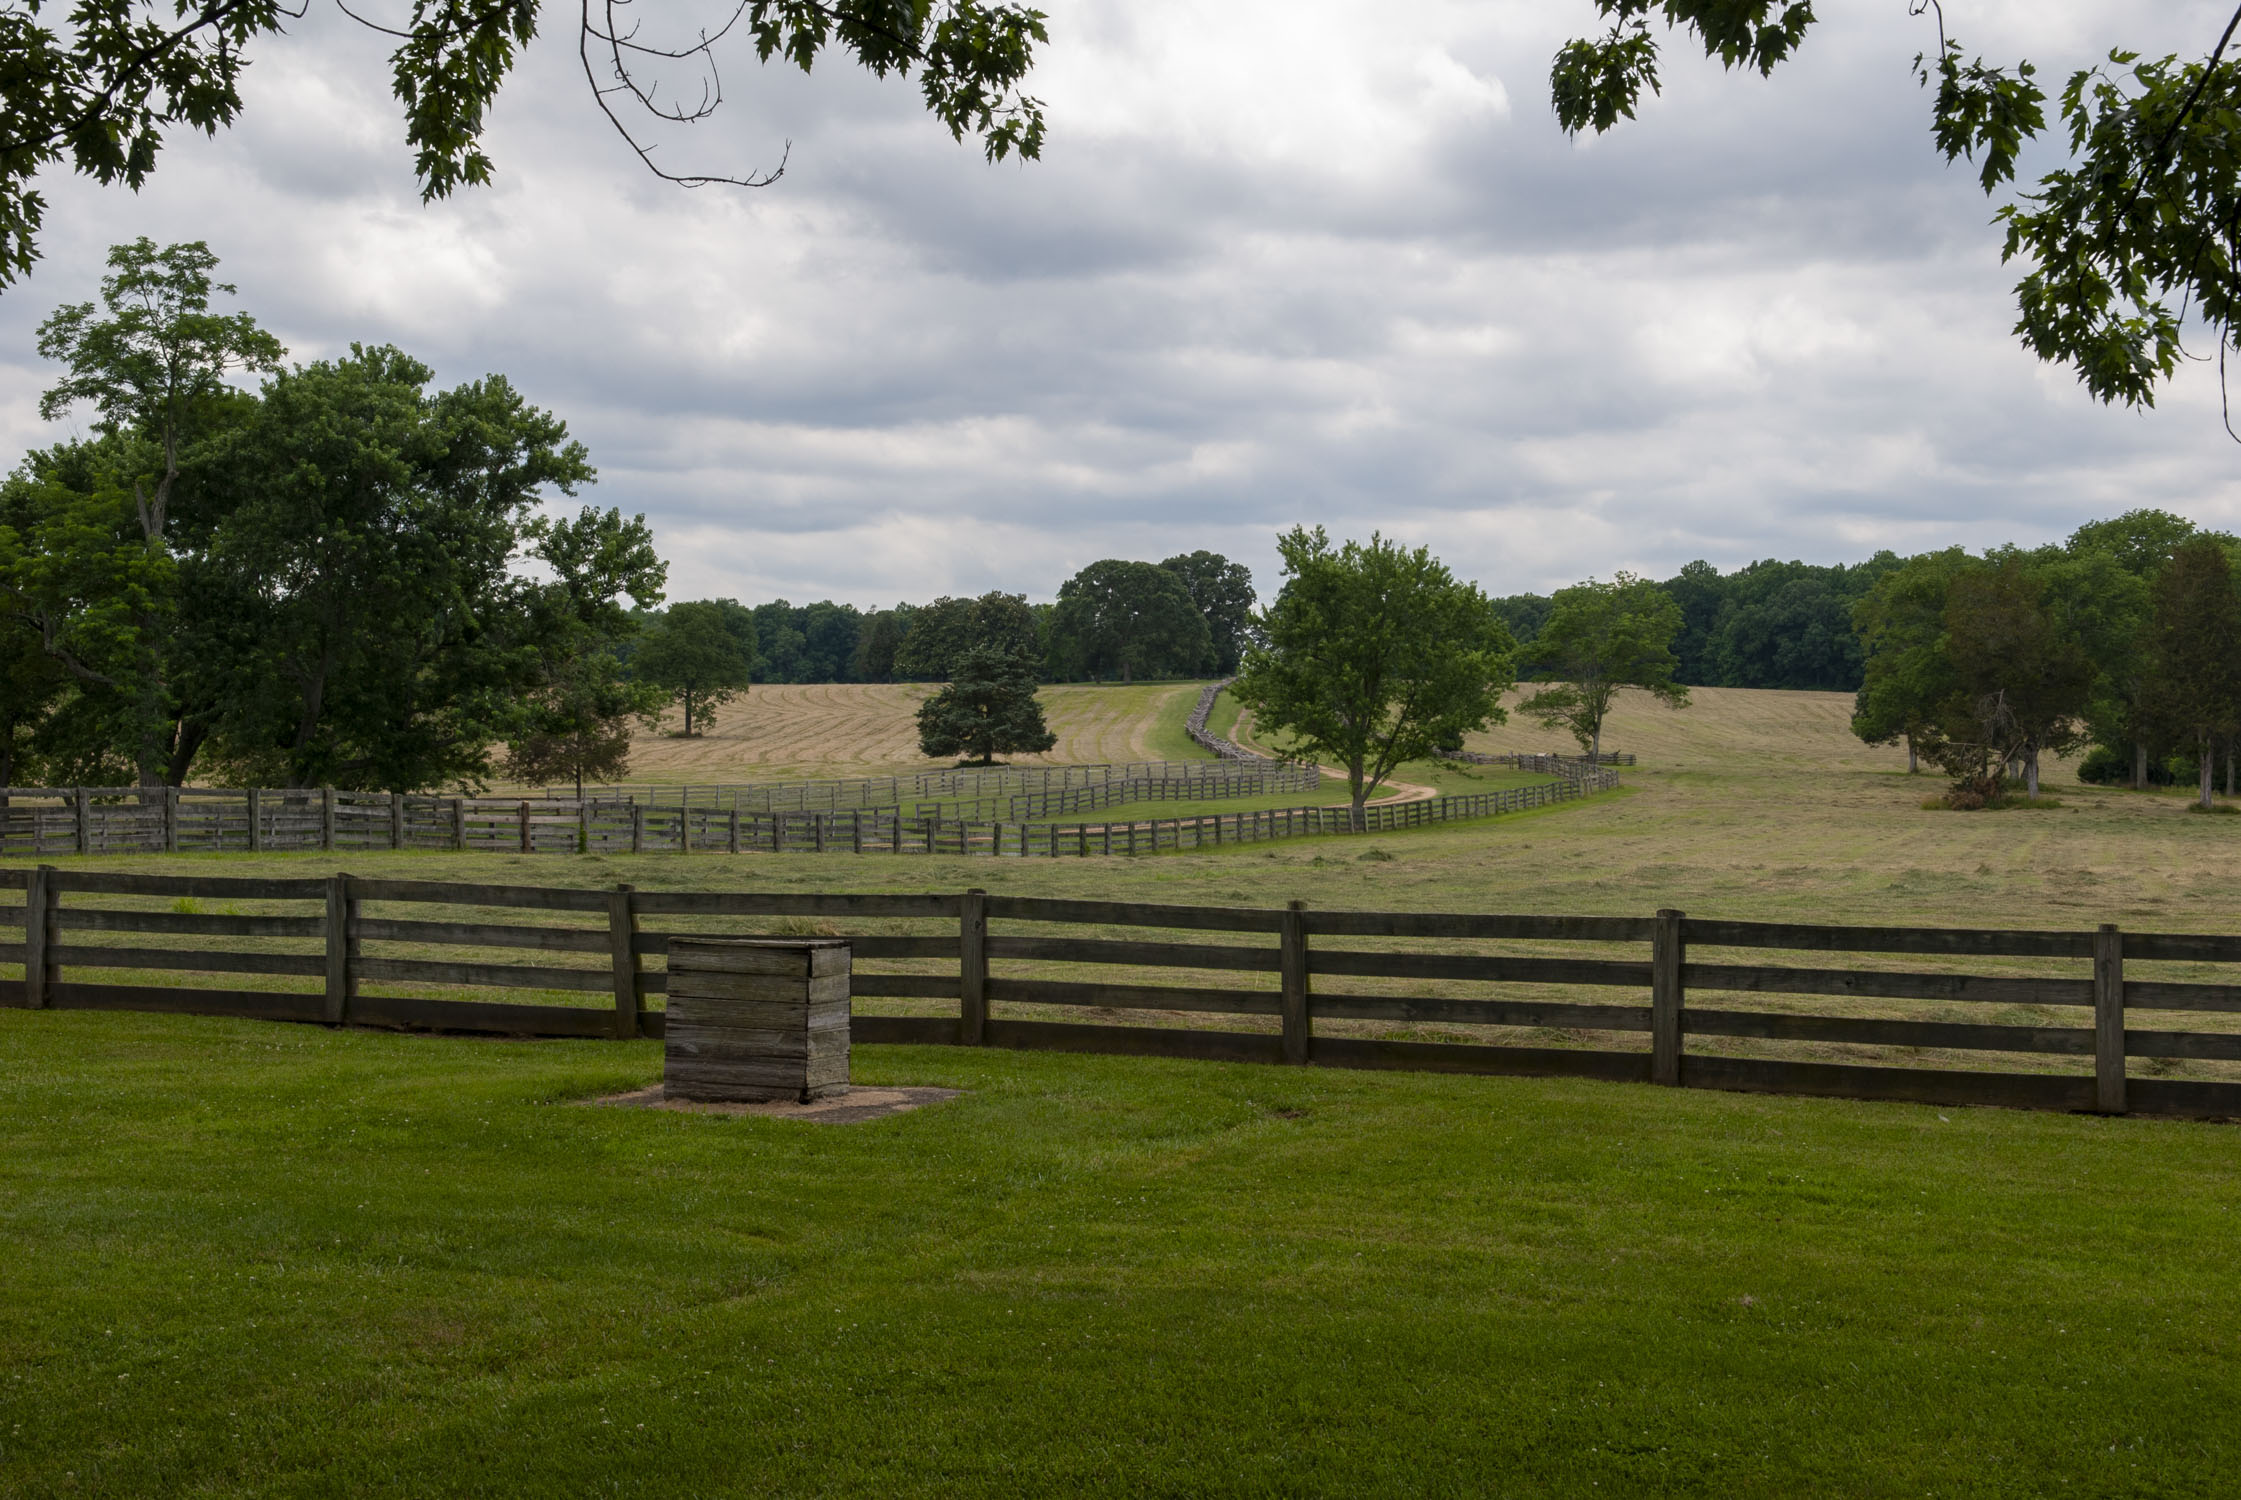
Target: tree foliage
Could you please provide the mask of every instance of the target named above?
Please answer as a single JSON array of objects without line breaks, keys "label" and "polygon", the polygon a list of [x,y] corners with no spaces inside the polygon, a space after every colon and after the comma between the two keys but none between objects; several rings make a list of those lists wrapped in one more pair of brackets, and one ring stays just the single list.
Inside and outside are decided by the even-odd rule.
[{"label": "tree foliage", "polygon": [[690,737],[714,724],[714,709],[749,688],[755,649],[752,643],[743,644],[729,624],[722,601],[697,601],[674,604],[636,647],[631,663],[634,676],[658,687],[684,711],[683,736]]},{"label": "tree foliage", "polygon": [[1204,549],[1168,558],[1159,565],[1180,578],[1193,603],[1205,620],[1212,646],[1211,670],[1224,677],[1237,671],[1250,638],[1252,617],[1257,601],[1249,569],[1218,554]]},{"label": "tree foliage", "polygon": [[1364,806],[1397,767],[1460,742],[1462,735],[1506,718],[1499,701],[1513,680],[1513,640],[1489,601],[1475,585],[1459,581],[1423,547],[1410,551],[1380,536],[1334,549],[1321,527],[1297,528],[1278,539],[1285,581],[1276,600],[1258,620],[1259,642],[1250,648],[1232,691],[1264,732],[1283,736],[1290,752],[1344,766],[1357,826]]},{"label": "tree foliage", "polygon": [[951,681],[966,652],[985,648],[1034,660],[1041,656],[1040,632],[1031,606],[1023,595],[992,590],[974,600],[944,596],[911,612],[892,659],[892,675],[908,681]]},{"label": "tree foliage", "polygon": [[954,662],[951,680],[922,703],[917,715],[922,753],[934,758],[962,757],[972,763],[987,765],[999,754],[1040,753],[1057,743],[1045,724],[1031,656],[990,642],[967,646]]},{"label": "tree foliage", "polygon": [[2150,716],[2170,737],[2195,749],[2201,806],[2212,804],[2214,750],[2241,733],[2241,596],[2236,593],[2231,557],[2216,538],[2198,537],[2179,544],[2155,582],[2148,648],[2149,669],[2146,696]]},{"label": "tree foliage", "polygon": [[1166,568],[1136,561],[1109,559],[1090,564],[1061,586],[1049,626],[1049,651],[1055,675],[1121,678],[1186,676],[1212,669],[1216,653],[1207,623],[1180,575]]},{"label": "tree foliage", "polygon": [[[2241,347],[2241,103],[2241,76],[2229,55],[2241,17],[2237,10],[2205,57],[2195,62],[2113,48],[2102,65],[2073,71],[2054,102],[2067,158],[1996,211],[2005,232],[2002,259],[2020,263],[2015,334],[2040,358],[2064,365],[2102,402],[2152,406],[2157,386],[2178,367],[2184,319],[2196,316],[2217,330],[2222,346]],[[1694,39],[1725,67],[1768,74],[1797,51],[1817,18],[1810,0],[1594,0],[1609,32],[1565,44],[1551,64],[1552,99],[1564,130],[1604,132],[1636,114],[1643,91],[1657,92],[1659,44],[1651,18]],[[2031,62],[1991,66],[1944,32],[1943,8],[1930,4],[1938,28],[1935,49],[1915,58],[1916,77],[1931,93],[1932,144],[1947,161],[1971,160],[1987,196],[2014,180],[2023,147],[2049,132],[2048,99]]]},{"label": "tree foliage", "polygon": [[1599,757],[1602,728],[1618,692],[1637,688],[1675,709],[1688,703],[1687,689],[1674,680],[1678,662],[1670,647],[1682,624],[1679,607],[1659,585],[1622,571],[1606,584],[1592,579],[1554,594],[1549,615],[1535,642],[1534,661],[1552,681],[1523,700],[1518,709],[1548,727],[1570,731],[1584,752]]},{"label": "tree foliage", "polygon": [[[78,0],[66,11],[53,0],[14,0],[0,18],[0,233],[0,286],[30,271],[48,206],[34,183],[41,171],[64,164],[96,181],[139,189],[153,171],[166,136],[181,126],[209,135],[236,122],[243,108],[239,83],[258,42],[301,13],[273,0]],[[836,51],[877,76],[916,74],[925,106],[955,139],[977,136],[989,160],[1038,157],[1045,131],[1041,103],[1021,91],[1037,45],[1047,40],[1041,11],[987,0],[740,0],[710,28],[672,20],[674,43],[643,29],[624,0],[586,0],[578,21],[578,52],[594,103],[649,169],[673,182],[765,185],[784,167],[748,175],[675,171],[658,163],[639,132],[648,121],[682,126],[706,118],[722,101],[717,49],[735,31],[762,62],[778,59],[804,70]],[[402,30],[374,27],[395,39],[389,74],[425,200],[491,181],[495,165],[482,147],[490,111],[545,13],[538,0],[418,0]],[[673,76],[691,70],[701,90]]]}]

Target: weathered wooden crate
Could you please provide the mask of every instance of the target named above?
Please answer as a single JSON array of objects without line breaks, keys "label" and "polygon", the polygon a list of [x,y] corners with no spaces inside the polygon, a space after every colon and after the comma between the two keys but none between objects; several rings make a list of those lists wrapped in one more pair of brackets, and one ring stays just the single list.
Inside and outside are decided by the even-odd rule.
[{"label": "weathered wooden crate", "polygon": [[669,942],[664,1084],[667,1097],[707,1102],[809,1101],[844,1092],[848,1089],[851,949],[846,939],[750,939],[677,937]]}]

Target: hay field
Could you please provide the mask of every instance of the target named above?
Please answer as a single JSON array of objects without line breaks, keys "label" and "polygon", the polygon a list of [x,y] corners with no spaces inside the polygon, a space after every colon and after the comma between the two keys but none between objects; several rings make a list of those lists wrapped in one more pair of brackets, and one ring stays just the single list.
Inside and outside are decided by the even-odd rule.
[{"label": "hay field", "polygon": [[[640,730],[633,740],[631,781],[641,783],[748,781],[787,777],[882,775],[949,764],[920,754],[914,714],[931,688],[923,684],[762,684],[717,711],[715,728],[690,740],[674,737],[675,721],[660,732]],[[1090,764],[1144,760],[1205,758],[1180,730],[1202,686],[1199,682],[1132,685],[1052,685],[1040,690],[1047,721],[1059,743],[1043,755],[1006,757],[1015,764]]]}]

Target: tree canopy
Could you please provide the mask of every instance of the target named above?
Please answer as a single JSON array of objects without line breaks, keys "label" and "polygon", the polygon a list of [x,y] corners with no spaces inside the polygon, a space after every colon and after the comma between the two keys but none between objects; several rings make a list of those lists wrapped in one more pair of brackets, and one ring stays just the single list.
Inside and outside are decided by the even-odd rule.
[{"label": "tree canopy", "polygon": [[1682,624],[1680,607],[1656,584],[1622,571],[1606,584],[1592,579],[1554,594],[1549,614],[1534,644],[1534,661],[1552,681],[1519,703],[1519,710],[1548,727],[1568,730],[1587,754],[1599,757],[1601,731],[1618,692],[1638,688],[1674,709],[1687,705],[1688,691],[1674,680],[1678,662],[1670,647]]},{"label": "tree canopy", "polygon": [[1183,676],[1211,669],[1215,651],[1207,622],[1182,579],[1175,571],[1143,562],[1109,559],[1090,564],[1061,586],[1050,620],[1050,654],[1061,675],[1117,676],[1131,682],[1137,674],[1152,677]]},{"label": "tree canopy", "polygon": [[921,749],[928,757],[962,757],[975,764],[990,765],[995,755],[1047,751],[1057,742],[1045,723],[1031,657],[992,643],[969,645],[954,662],[951,680],[922,703],[917,716]]},{"label": "tree canopy", "polygon": [[1459,743],[1463,734],[1506,718],[1498,700],[1512,682],[1513,638],[1478,587],[1458,580],[1426,548],[1408,550],[1379,536],[1334,549],[1323,529],[1295,529],[1278,540],[1286,583],[1258,623],[1259,642],[1250,647],[1232,693],[1253,711],[1260,730],[1283,737],[1288,752],[1335,761],[1345,769],[1357,827],[1366,803],[1397,767]]},{"label": "tree canopy", "polygon": [[[657,16],[652,31],[622,0],[586,0],[577,19],[577,50],[592,102],[651,172],[680,184],[767,185],[783,172],[783,160],[756,172],[670,168],[642,138],[647,124],[690,125],[711,115],[724,98],[718,55],[733,38],[762,62],[780,59],[805,71],[835,51],[877,76],[916,75],[926,108],[957,140],[976,135],[989,159],[1039,156],[1044,133],[1043,106],[1021,90],[1039,44],[1047,40],[1042,11],[988,0],[737,0],[713,27]],[[235,124],[244,106],[239,84],[261,41],[301,13],[278,0],[82,0],[66,11],[53,0],[16,0],[0,16],[0,175],[0,286],[28,272],[38,255],[47,204],[33,184],[41,171],[64,163],[81,175],[138,190],[153,172],[168,134],[182,127],[208,134]],[[425,200],[491,181],[496,167],[482,146],[490,111],[546,13],[539,0],[417,0],[401,29],[361,23],[396,40],[388,71]]]},{"label": "tree canopy", "polygon": [[[2241,132],[2233,125],[2241,99],[2241,74],[2229,56],[2241,19],[2237,9],[2202,59],[2147,58],[2117,45],[2101,65],[2073,70],[2054,103],[2067,158],[1999,208],[2004,260],[2020,263],[2015,334],[2039,358],[2068,366],[2098,400],[2146,406],[2179,365],[2184,319],[2198,317],[2216,330],[2221,344],[2241,348]],[[1724,67],[1770,74],[1800,49],[1817,19],[1812,0],[1593,0],[1609,31],[1567,43],[1551,63],[1552,102],[1563,130],[1603,132],[1636,115],[1643,91],[1658,92],[1660,41],[1651,20],[1690,37]],[[1935,45],[1915,58],[1915,76],[1931,95],[1931,143],[1947,161],[1970,160],[1988,197],[2014,181],[2022,150],[2049,132],[2048,97],[2031,62],[1990,65],[1944,31],[1944,10],[1934,2],[1911,7],[1935,19]]]},{"label": "tree canopy", "polygon": [[751,616],[746,640],[742,640],[730,615],[746,613],[728,601],[690,601],[672,605],[637,646],[631,657],[632,675],[659,688],[683,710],[682,734],[689,738],[715,724],[714,709],[750,687],[755,649]]},{"label": "tree canopy", "polygon": [[1166,559],[1159,566],[1177,575],[1206,623],[1212,646],[1211,670],[1221,676],[1236,672],[1250,638],[1252,616],[1257,601],[1249,569],[1218,554],[1204,549]]}]

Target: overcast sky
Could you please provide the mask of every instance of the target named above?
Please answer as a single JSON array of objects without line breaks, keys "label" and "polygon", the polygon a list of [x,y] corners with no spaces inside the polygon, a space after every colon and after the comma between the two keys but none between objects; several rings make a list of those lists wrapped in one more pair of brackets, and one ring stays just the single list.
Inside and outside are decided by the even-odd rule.
[{"label": "overcast sky", "polygon": [[[1297,522],[1419,541],[1498,595],[1625,569],[1664,577],[1690,559],[1852,561],[1876,550],[2055,539],[2083,521],[2146,504],[2241,528],[2241,450],[2219,428],[2215,377],[2196,369],[2149,414],[2102,408],[2013,343],[2011,285],[1972,174],[1937,161],[1909,63],[1936,35],[1899,0],[1832,4],[1800,57],[1769,80],[1726,74],[1674,45],[1643,119],[1595,142],[1568,142],[1548,108],[1547,61],[1564,37],[1593,29],[1590,0],[1049,0],[1051,40],[1033,81],[1051,121],[1043,160],[990,166],[923,113],[914,85],[824,66],[810,79],[724,53],[728,103],[708,126],[652,131],[672,169],[751,170],[792,154],[776,187],[682,191],[649,178],[594,112],[561,6],[495,113],[496,186],[422,207],[386,79],[385,44],[316,1],[292,38],[258,48],[243,124],[215,141],[177,137],[140,196],[54,176],[44,263],[0,300],[0,437],[12,456],[71,430],[39,422],[33,327],[58,304],[94,295],[106,245],[135,236],[208,240],[247,307],[303,361],[394,342],[454,382],[497,370],[567,421],[602,473],[592,498],[649,516],[679,597],[887,602],[998,587],[1043,598],[1088,561],[1214,548],[1275,586],[1274,534]],[[2030,55],[2053,81],[2115,45],[2200,54],[2225,20],[2222,5],[2101,0],[1946,0],[1954,33],[1994,60]]]}]

